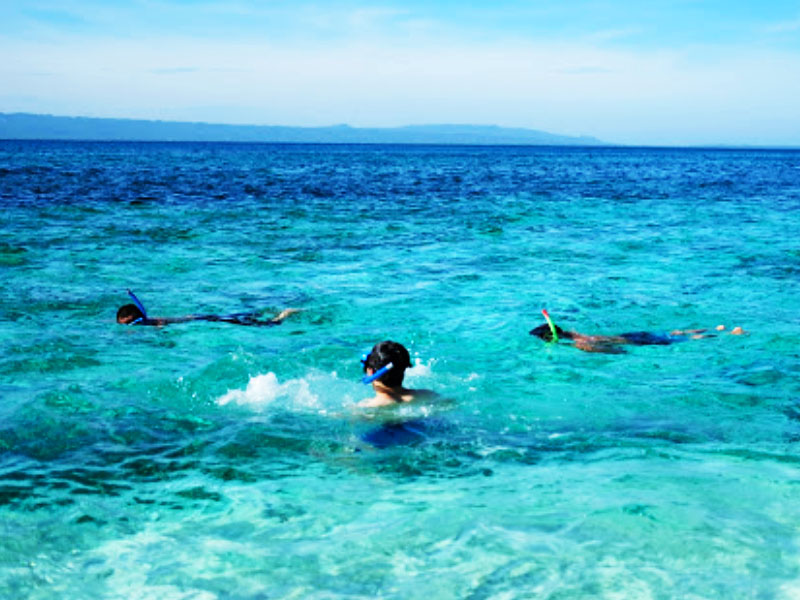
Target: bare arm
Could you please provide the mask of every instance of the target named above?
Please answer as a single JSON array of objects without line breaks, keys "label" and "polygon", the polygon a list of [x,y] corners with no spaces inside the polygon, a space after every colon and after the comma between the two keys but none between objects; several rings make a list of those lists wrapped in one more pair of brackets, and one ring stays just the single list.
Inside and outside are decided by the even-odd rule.
[{"label": "bare arm", "polygon": [[300,312],[300,309],[289,308],[282,311],[276,316],[271,319],[271,322],[278,324],[285,320],[289,316],[296,313]]},{"label": "bare arm", "polygon": [[575,347],[585,352],[612,354],[620,354],[627,353],[627,351],[614,342],[609,340],[600,340],[582,339],[580,340],[575,340]]},{"label": "bare arm", "polygon": [[621,354],[627,352],[620,345],[628,342],[623,338],[618,336],[603,336],[599,335],[593,336],[581,334],[577,332],[571,332],[571,338],[574,343],[575,347],[585,352],[589,352],[611,354]]}]

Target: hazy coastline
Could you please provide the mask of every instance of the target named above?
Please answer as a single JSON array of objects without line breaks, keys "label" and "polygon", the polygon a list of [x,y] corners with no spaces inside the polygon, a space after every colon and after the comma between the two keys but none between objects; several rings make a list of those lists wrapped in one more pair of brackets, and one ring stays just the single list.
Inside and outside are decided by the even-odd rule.
[{"label": "hazy coastline", "polygon": [[481,125],[414,125],[390,128],[361,128],[342,125],[323,127],[301,127],[254,125],[233,125],[209,123],[57,116],[25,113],[0,113],[0,139],[21,139],[124,141],[247,142],[435,144],[475,145],[554,145],[587,146],[609,145],[602,141],[588,136],[565,136],[529,129]]}]

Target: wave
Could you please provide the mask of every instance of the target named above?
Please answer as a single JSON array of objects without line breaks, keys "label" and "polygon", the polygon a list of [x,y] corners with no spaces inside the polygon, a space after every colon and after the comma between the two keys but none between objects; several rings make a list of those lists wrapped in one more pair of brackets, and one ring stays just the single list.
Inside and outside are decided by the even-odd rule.
[{"label": "wave", "polygon": [[264,408],[279,402],[283,404],[289,403],[297,407],[316,408],[320,406],[319,397],[312,392],[308,382],[304,379],[290,379],[284,383],[280,383],[275,373],[269,372],[265,374],[256,375],[249,380],[245,389],[238,389],[230,390],[216,400],[216,404],[223,406],[232,403],[253,408]]}]

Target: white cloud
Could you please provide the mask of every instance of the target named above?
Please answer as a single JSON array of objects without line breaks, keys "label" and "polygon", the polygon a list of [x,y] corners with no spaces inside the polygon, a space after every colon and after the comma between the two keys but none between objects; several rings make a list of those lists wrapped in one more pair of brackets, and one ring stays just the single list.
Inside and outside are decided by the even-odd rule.
[{"label": "white cloud", "polygon": [[[565,134],[585,134],[621,143],[743,143],[800,144],[800,122],[795,101],[800,95],[800,60],[796,55],[771,51],[626,52],[576,44],[394,44],[369,43],[313,46],[183,41],[154,39],[141,41],[67,42],[52,45],[0,42],[0,53],[19,58],[0,67],[6,95],[39,99],[30,105],[37,112],[99,116],[318,126],[345,122],[355,126],[391,126],[418,123],[481,123],[534,128]],[[24,100],[12,105],[0,106],[0,111],[27,110]],[[48,78],[30,76],[37,71],[52,73]]]},{"label": "white cloud", "polygon": [[373,29],[376,27],[395,20],[408,14],[408,12],[403,10],[386,8],[363,8],[361,9],[355,9],[346,16],[346,20],[351,27],[358,29]]},{"label": "white cloud", "polygon": [[800,31],[800,18],[779,22],[766,26],[761,30],[765,33],[790,33]]},{"label": "white cloud", "polygon": [[640,28],[626,28],[624,29],[610,29],[597,31],[589,34],[583,38],[586,43],[602,43],[622,40],[634,36],[640,35],[645,31]]}]

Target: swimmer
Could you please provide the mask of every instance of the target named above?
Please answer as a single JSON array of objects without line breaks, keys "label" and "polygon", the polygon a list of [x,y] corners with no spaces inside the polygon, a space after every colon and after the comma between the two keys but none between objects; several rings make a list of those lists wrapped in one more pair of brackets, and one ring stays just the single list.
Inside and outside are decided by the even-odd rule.
[{"label": "swimmer", "polygon": [[290,315],[300,311],[297,309],[286,309],[271,319],[261,320],[256,317],[257,313],[238,313],[227,315],[216,315],[212,314],[200,315],[189,315],[181,317],[164,318],[160,317],[149,317],[143,305],[132,291],[127,291],[134,303],[124,305],[117,310],[116,323],[130,325],[161,326],[171,324],[195,321],[220,322],[246,326],[271,326],[278,325]]},{"label": "swimmer", "polygon": [[410,366],[410,356],[408,350],[400,344],[392,341],[383,341],[374,346],[370,353],[362,359],[363,368],[365,375],[361,382],[371,384],[375,393],[374,397],[360,402],[358,406],[371,408],[397,405],[420,399],[430,399],[438,396],[434,391],[423,389],[412,389],[406,388],[402,385],[406,369]]},{"label": "swimmer", "polygon": [[[563,340],[573,343],[576,348],[586,352],[595,352],[613,354],[625,353],[623,345],[643,346],[648,345],[669,345],[684,341],[716,336],[705,329],[674,330],[667,333],[654,333],[641,331],[609,336],[603,335],[589,335],[574,331],[566,331],[553,324],[546,311],[542,311],[546,318],[547,322],[533,329],[529,333],[547,342]],[[746,333],[742,328],[737,326],[728,332],[732,335],[742,335]],[[720,332],[726,331],[725,325],[719,325],[715,329]]]}]

